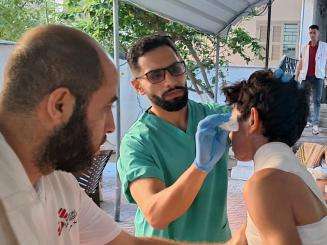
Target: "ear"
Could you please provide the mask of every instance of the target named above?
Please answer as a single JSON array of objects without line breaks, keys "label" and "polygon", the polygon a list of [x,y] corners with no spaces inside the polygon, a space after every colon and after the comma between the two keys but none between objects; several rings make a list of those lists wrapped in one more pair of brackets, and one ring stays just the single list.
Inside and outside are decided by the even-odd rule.
[{"label": "ear", "polygon": [[138,93],[141,95],[145,95],[145,92],[142,86],[142,84],[140,80],[138,79],[134,79],[136,80],[131,81],[131,83],[133,87],[137,92]]},{"label": "ear", "polygon": [[75,98],[71,93],[68,88],[61,87],[56,89],[49,95],[46,107],[48,115],[55,125],[58,125],[68,121],[72,114],[74,109],[75,103]]},{"label": "ear", "polygon": [[252,107],[249,119],[249,131],[251,134],[258,133],[261,129],[261,122],[260,122],[258,110],[256,108]]}]

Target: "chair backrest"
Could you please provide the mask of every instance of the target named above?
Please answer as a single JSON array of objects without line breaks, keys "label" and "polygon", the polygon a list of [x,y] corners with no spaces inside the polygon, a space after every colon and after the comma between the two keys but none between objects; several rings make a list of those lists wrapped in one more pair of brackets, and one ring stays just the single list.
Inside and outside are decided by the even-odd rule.
[{"label": "chair backrest", "polygon": [[308,168],[314,168],[320,165],[321,165],[322,160],[326,157],[327,146],[325,145],[314,143],[306,142],[302,144],[301,144],[296,153],[296,155],[298,158],[301,164],[302,164]]},{"label": "chair backrest", "polygon": [[79,183],[81,187],[85,190],[87,194],[93,194],[95,193],[97,188],[104,169],[111,156],[113,152],[113,150],[103,150],[96,156],[94,158],[90,167],[82,172],[75,176]]},{"label": "chair backrest", "polygon": [[298,60],[284,55],[282,58],[278,67],[280,68],[286,73],[293,75],[295,74],[297,64]]}]

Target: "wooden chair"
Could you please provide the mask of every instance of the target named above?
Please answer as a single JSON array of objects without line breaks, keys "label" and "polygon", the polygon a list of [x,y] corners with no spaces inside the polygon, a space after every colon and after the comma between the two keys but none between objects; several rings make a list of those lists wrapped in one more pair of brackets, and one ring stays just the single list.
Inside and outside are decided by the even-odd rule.
[{"label": "wooden chair", "polygon": [[96,156],[94,158],[90,167],[80,173],[75,175],[76,178],[82,188],[84,189],[88,196],[90,196],[97,205],[100,206],[100,195],[99,182],[100,182],[103,171],[112,154],[113,154],[113,150],[103,150]]}]

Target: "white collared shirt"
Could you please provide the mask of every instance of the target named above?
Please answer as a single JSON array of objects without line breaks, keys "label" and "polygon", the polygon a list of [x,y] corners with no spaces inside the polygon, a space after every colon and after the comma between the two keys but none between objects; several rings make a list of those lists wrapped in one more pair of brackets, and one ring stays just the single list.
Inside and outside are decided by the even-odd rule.
[{"label": "white collared shirt", "polygon": [[0,226],[0,244],[7,244],[14,239],[20,244],[104,244],[110,242],[120,234],[121,230],[111,217],[96,205],[86,194],[80,187],[74,176],[68,173],[60,171],[55,171],[49,175],[41,177],[35,188],[31,184],[21,163],[2,135],[0,133],[0,217],[1,221]]}]

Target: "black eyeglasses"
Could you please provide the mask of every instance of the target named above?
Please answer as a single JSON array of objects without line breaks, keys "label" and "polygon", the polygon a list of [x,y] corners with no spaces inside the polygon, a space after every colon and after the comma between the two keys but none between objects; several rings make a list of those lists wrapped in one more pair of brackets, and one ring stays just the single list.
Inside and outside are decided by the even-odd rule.
[{"label": "black eyeglasses", "polygon": [[179,61],[181,62],[176,62],[169,66],[168,67],[154,70],[148,72],[142,76],[136,78],[134,79],[138,79],[146,77],[148,81],[152,83],[152,84],[156,84],[161,82],[165,80],[166,70],[173,76],[176,77],[185,74],[186,70],[185,62],[183,61]]}]

